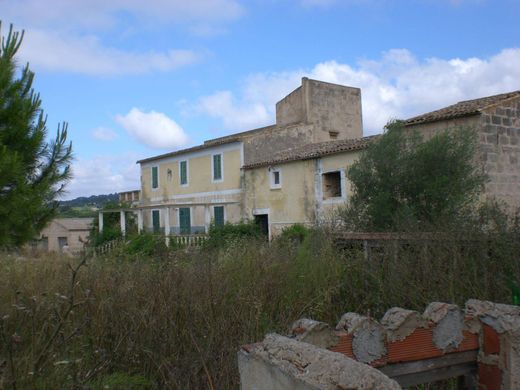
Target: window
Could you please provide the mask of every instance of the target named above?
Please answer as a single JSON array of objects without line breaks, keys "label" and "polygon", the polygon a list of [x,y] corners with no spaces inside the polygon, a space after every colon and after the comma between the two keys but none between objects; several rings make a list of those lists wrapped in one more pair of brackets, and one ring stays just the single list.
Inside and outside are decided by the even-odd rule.
[{"label": "window", "polygon": [[158,166],[153,166],[151,169],[152,178],[151,176],[152,184],[152,189],[157,189],[159,185],[158,168]]},{"label": "window", "polygon": [[277,189],[281,188],[282,180],[281,173],[281,169],[277,168],[270,168],[270,185],[271,189]]},{"label": "window", "polygon": [[335,172],[330,172],[322,174],[323,192],[323,199],[335,198],[342,197],[341,173],[340,171],[333,171]]},{"label": "window", "polygon": [[214,222],[215,226],[224,226],[225,222],[224,213],[224,206],[215,206],[214,209]]},{"label": "window", "polygon": [[180,234],[190,234],[191,232],[191,225],[190,208],[179,208],[179,226]]},{"label": "window", "polygon": [[188,165],[187,161],[181,161],[180,160],[179,165],[180,185],[188,185]]},{"label": "window", "polygon": [[222,160],[222,154],[216,154],[212,156],[213,180],[214,181],[221,181],[223,177]]},{"label": "window", "polygon": [[160,231],[160,210],[152,210],[152,222],[153,232],[155,233],[159,233]]},{"label": "window", "polygon": [[62,251],[65,246],[68,246],[68,238],[66,237],[58,237],[58,242],[59,250]]}]

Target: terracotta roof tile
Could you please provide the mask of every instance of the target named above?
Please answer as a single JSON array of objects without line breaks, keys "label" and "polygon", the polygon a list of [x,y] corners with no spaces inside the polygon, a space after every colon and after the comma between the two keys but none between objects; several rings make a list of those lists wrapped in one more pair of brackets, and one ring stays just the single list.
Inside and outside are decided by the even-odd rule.
[{"label": "terracotta roof tile", "polygon": [[444,108],[424,114],[405,120],[404,123],[406,126],[443,120],[473,115],[480,113],[485,108],[498,103],[504,100],[516,97],[520,97],[520,90],[507,93],[470,100],[462,101]]},{"label": "terracotta roof tile", "polygon": [[258,160],[244,166],[245,169],[249,169],[264,166],[300,160],[305,160],[339,153],[345,151],[349,151],[365,149],[371,142],[380,137],[379,135],[375,135],[356,139],[330,141],[314,144],[310,144],[300,147],[284,150],[274,154],[264,159]]}]

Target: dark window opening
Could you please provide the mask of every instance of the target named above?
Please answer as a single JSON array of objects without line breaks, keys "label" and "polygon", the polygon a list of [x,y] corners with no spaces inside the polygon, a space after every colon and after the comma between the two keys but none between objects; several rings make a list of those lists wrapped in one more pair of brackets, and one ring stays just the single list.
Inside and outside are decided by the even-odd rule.
[{"label": "dark window opening", "polygon": [[273,184],[275,185],[279,185],[280,183],[280,172],[278,171],[274,171],[273,174]]},{"label": "dark window opening", "polygon": [[60,251],[62,251],[64,246],[67,246],[68,244],[68,238],[66,237],[58,237],[58,243]]},{"label": "dark window opening", "polygon": [[341,174],[339,170],[338,171],[326,173],[322,175],[323,187],[323,199],[333,198],[338,197],[342,197],[341,182]]},{"label": "dark window opening", "polygon": [[329,131],[330,140],[331,139],[337,139],[338,137],[339,132],[335,131]]},{"label": "dark window opening", "polygon": [[269,233],[268,216],[267,214],[262,214],[260,215],[255,215],[254,218],[256,224],[260,226],[261,233],[267,237]]}]

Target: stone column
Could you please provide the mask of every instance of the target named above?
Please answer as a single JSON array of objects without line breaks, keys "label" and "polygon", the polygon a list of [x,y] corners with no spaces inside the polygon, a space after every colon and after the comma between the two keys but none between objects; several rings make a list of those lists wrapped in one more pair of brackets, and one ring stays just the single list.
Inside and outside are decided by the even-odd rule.
[{"label": "stone column", "polygon": [[122,210],[120,212],[120,224],[122,236],[125,237],[126,233],[126,217],[125,212],[126,211]]},{"label": "stone column", "polygon": [[169,207],[165,207],[164,218],[164,227],[165,241],[167,246],[169,246],[170,225],[170,209]]},{"label": "stone column", "polygon": [[101,210],[99,213],[99,232],[102,233],[103,229],[103,213]]},{"label": "stone column", "polygon": [[211,223],[210,209],[209,205],[205,205],[204,208],[204,212],[205,228],[205,232],[206,234],[209,233],[210,221]]},{"label": "stone column", "polygon": [[137,212],[137,216],[138,230],[139,235],[143,230],[143,210],[141,209],[140,208]]}]

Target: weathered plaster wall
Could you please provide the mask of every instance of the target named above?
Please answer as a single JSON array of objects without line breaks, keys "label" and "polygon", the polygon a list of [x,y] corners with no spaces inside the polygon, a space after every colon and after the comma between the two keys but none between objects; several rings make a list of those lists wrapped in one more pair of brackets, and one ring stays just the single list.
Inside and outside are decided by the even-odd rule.
[{"label": "weathered plaster wall", "polygon": [[[193,155],[180,156],[173,158],[169,158],[151,163],[143,164],[141,168],[142,202],[143,205],[152,204],[170,199],[175,196],[184,196],[192,194],[204,194],[232,190],[240,189],[241,146],[237,145],[235,147],[227,148],[213,148],[205,150],[204,152]],[[215,183],[212,179],[213,175],[212,166],[212,155],[216,153],[223,153],[223,180]],[[188,160],[188,183],[185,187],[180,185],[180,161]],[[151,171],[153,166],[159,166],[159,188],[152,190],[151,185]]]},{"label": "weathered plaster wall", "polygon": [[276,103],[276,122],[277,126],[284,126],[292,124],[306,121],[306,110],[304,106],[303,93],[303,86],[300,86],[280,101]]},{"label": "weathered plaster wall", "polygon": [[312,160],[305,161],[297,161],[271,167],[280,170],[281,184],[280,188],[271,188],[269,167],[263,167],[245,170],[244,177],[244,212],[246,218],[252,219],[255,211],[259,209],[268,209],[272,235],[276,235],[282,228],[295,223],[311,224],[315,221],[314,206],[314,164]]},{"label": "weathered plaster wall", "polygon": [[361,90],[357,88],[348,87],[314,80],[304,79],[305,96],[307,108],[307,121],[315,126],[313,142],[319,142],[331,140],[329,132],[338,132],[337,139],[345,139],[360,138],[363,136],[361,103]]},{"label": "weathered plaster wall", "polygon": [[308,124],[300,123],[282,127],[275,127],[264,132],[255,135],[244,140],[244,149],[245,165],[261,160],[265,159],[280,151],[305,145],[313,142],[313,126]]},{"label": "weathered plaster wall", "polygon": [[[352,189],[345,171],[359,158],[361,151],[347,151],[340,153],[311,160],[295,161],[268,167],[262,167],[244,170],[244,216],[251,219],[255,209],[269,209],[269,220],[272,236],[276,236],[282,229],[295,223],[314,224],[318,219],[327,220],[334,217],[337,208],[343,206],[350,196]],[[340,171],[342,175],[342,196],[338,198],[323,199],[322,187],[323,183],[322,173]],[[272,170],[280,170],[281,184],[280,188],[271,188],[270,176]]]}]

